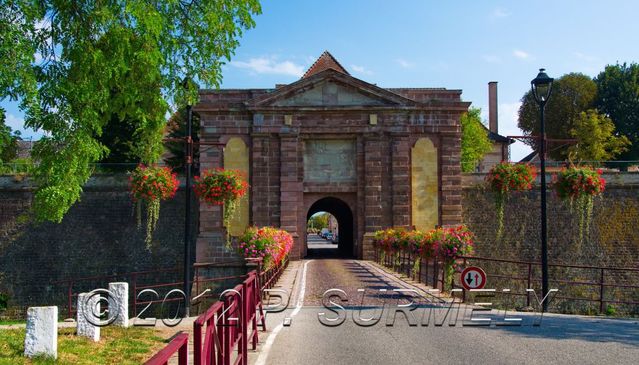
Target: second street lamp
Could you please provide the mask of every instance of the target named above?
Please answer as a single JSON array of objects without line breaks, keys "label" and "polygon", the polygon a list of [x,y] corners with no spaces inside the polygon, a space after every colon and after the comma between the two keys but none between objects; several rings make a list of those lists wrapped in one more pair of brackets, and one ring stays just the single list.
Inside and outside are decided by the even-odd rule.
[{"label": "second street lamp", "polygon": [[[185,147],[185,200],[185,216],[184,239],[184,274],[183,283],[185,298],[185,317],[190,316],[190,288],[189,284],[190,278],[190,245],[191,207],[191,179],[193,159],[192,120],[192,106],[189,101],[186,106],[187,113]],[[183,85],[188,93],[192,81],[188,77],[183,80]]]},{"label": "second street lamp", "polygon": [[552,91],[552,86],[554,79],[549,77],[545,72],[545,69],[541,68],[536,78],[531,81],[531,85],[533,96],[540,108],[540,120],[541,124],[539,142],[540,175],[541,183],[541,253],[542,275],[542,286],[543,312],[547,311],[548,307],[548,303],[546,297],[549,291],[548,264],[547,230],[546,185],[545,158],[546,137],[545,132],[544,109]]}]

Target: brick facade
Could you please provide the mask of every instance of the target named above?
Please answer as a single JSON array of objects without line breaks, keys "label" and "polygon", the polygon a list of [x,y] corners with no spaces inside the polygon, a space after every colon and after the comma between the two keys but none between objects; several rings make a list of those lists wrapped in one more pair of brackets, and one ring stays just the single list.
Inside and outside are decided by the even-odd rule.
[{"label": "brick facade", "polygon": [[[349,246],[347,252],[353,257],[367,257],[370,233],[388,226],[411,227],[411,148],[419,138],[428,137],[437,148],[439,187],[439,224],[450,225],[461,223],[460,116],[470,105],[460,100],[461,91],[441,89],[383,89],[350,76],[339,67],[331,67],[331,60],[327,60],[299,81],[273,89],[227,90],[201,90],[201,102],[193,108],[201,117],[201,141],[224,141],[239,135],[247,142],[250,158],[250,224],[279,226],[291,233],[296,240],[291,256],[297,260],[305,255],[306,225],[310,207],[327,196],[346,202],[352,213],[353,241],[339,244]],[[318,172],[320,181],[305,179],[310,171],[304,171],[306,147],[312,140],[355,146],[353,155],[337,156],[355,165],[356,177],[352,180],[338,180],[341,163],[327,163],[327,173]],[[223,251],[224,229],[219,208],[201,205],[197,262],[215,262],[233,254]],[[201,153],[201,160],[203,168],[222,167],[221,150]]]}]

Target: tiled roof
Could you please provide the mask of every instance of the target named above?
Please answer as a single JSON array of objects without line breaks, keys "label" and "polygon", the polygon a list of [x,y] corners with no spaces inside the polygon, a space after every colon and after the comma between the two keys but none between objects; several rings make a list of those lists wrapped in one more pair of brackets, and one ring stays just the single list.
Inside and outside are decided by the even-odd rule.
[{"label": "tiled roof", "polygon": [[306,78],[310,76],[330,68],[342,73],[349,75],[345,68],[341,66],[341,65],[328,51],[324,51],[320,57],[315,61],[302,77],[302,78]]}]

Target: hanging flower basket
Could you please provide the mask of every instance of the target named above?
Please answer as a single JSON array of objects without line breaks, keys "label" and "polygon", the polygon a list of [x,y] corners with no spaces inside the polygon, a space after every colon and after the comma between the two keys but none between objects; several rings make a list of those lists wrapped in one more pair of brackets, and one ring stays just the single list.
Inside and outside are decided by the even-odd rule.
[{"label": "hanging flower basket", "polygon": [[599,169],[595,170],[589,167],[576,167],[572,167],[563,169],[554,177],[554,185],[557,195],[561,200],[569,202],[571,209],[576,205],[579,215],[579,241],[583,242],[584,231],[589,232],[591,218],[592,214],[594,197],[598,196],[604,192],[606,183],[605,179],[601,177],[602,171]]},{"label": "hanging flower basket", "polygon": [[213,205],[223,205],[223,219],[224,225],[227,229],[227,247],[230,246],[229,223],[235,212],[240,198],[245,195],[248,188],[248,184],[244,179],[241,172],[236,170],[228,170],[219,168],[214,170],[207,170],[200,176],[195,177],[194,189],[197,195],[208,204]]},{"label": "hanging flower basket", "polygon": [[486,176],[486,181],[489,188],[495,195],[495,202],[498,222],[497,237],[500,238],[503,231],[504,208],[508,193],[512,191],[526,191],[531,189],[537,175],[535,167],[529,164],[512,164],[505,162],[501,162],[493,167]]},{"label": "hanging flower basket", "polygon": [[263,260],[263,267],[265,270],[269,268],[280,264],[288,256],[293,244],[293,238],[289,233],[283,230],[270,227],[249,227],[238,239],[238,250],[239,254],[246,258],[258,258]]},{"label": "hanging flower basket", "polygon": [[[152,241],[152,235],[159,219],[160,206],[160,202],[174,197],[179,185],[176,173],[172,173],[170,168],[166,167],[159,167],[154,165],[148,166],[141,164],[131,173],[130,180],[130,189],[134,201],[138,202],[142,201],[146,202],[147,212],[147,219],[145,243],[149,249]],[[138,213],[138,224],[141,225],[141,217]]]}]

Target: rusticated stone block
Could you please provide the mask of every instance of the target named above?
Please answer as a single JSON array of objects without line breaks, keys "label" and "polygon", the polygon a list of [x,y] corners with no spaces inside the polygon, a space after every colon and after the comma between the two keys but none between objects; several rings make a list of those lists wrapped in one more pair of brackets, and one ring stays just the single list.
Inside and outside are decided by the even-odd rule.
[{"label": "rusticated stone block", "polygon": [[87,337],[96,342],[100,340],[100,327],[96,325],[100,319],[96,316],[100,313],[99,295],[95,295],[89,298],[89,293],[80,293],[78,296],[77,303],[76,334],[79,336]]},{"label": "rusticated stone block", "polygon": [[44,355],[48,357],[57,358],[58,317],[58,306],[49,306],[47,307],[29,307],[27,311],[27,317],[24,354],[28,357],[32,357]]},{"label": "rusticated stone block", "polygon": [[125,327],[129,327],[129,319],[128,306],[129,300],[128,283],[124,282],[114,282],[108,284],[109,291],[113,296],[109,295],[108,301],[109,305],[109,320],[115,317],[115,319],[112,324],[118,326]]}]

